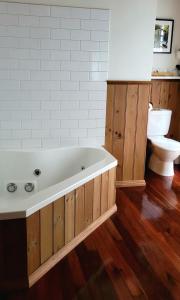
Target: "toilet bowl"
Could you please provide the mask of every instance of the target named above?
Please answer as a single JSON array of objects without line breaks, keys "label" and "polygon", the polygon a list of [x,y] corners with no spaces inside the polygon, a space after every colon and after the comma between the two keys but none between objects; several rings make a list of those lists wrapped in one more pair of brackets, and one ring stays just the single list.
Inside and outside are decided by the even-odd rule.
[{"label": "toilet bowl", "polygon": [[152,144],[152,152],[153,152],[150,158],[149,164],[149,168],[155,172],[156,173],[163,176],[173,176],[174,174],[174,160],[175,160],[179,157],[180,153],[180,143],[171,139],[165,138],[166,137],[162,137],[158,138],[150,139]]},{"label": "toilet bowl", "polygon": [[152,154],[150,158],[149,164],[149,168],[156,173],[163,176],[174,176],[174,162],[180,155],[180,142],[164,137],[168,132],[170,124],[172,112],[170,110],[160,109],[154,109],[149,111],[148,120],[148,127],[147,132],[148,138],[151,142],[152,146]]}]

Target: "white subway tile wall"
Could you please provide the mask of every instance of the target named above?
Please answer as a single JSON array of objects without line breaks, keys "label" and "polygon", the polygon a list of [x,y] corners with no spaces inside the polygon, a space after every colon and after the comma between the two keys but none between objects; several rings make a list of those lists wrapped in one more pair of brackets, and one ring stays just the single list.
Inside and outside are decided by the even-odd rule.
[{"label": "white subway tile wall", "polygon": [[109,10],[53,6],[0,2],[0,148],[45,148],[72,145],[100,145],[104,144],[105,127],[106,85],[108,66],[109,22]]}]

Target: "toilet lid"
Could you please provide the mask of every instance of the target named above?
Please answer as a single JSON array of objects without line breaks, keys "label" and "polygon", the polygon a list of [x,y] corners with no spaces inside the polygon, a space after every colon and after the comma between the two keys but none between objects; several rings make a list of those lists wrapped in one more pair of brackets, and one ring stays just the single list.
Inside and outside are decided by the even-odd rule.
[{"label": "toilet lid", "polygon": [[153,138],[152,137],[151,142],[160,147],[163,149],[167,150],[180,151],[180,142],[170,139],[164,137],[160,137],[158,138]]}]

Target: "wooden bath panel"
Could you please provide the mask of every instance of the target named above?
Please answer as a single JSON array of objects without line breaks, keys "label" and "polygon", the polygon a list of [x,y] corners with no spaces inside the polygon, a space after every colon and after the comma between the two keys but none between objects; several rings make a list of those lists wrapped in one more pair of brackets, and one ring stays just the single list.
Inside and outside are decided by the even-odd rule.
[{"label": "wooden bath panel", "polygon": [[[39,279],[42,275],[56,263],[65,255],[72,249],[100,224],[110,215],[107,212],[113,213],[116,209],[115,202],[115,167],[92,180],[81,186],[75,190],[42,209],[38,212],[27,218],[28,254],[28,273],[30,276],[30,285],[34,284],[37,278]],[[54,256],[58,251],[61,255],[60,256],[56,255],[56,260]],[[41,265],[40,273],[37,271]],[[46,261],[45,268],[43,266]]]},{"label": "wooden bath panel", "polygon": [[21,289],[32,286],[39,279],[61,259],[74,248],[116,211],[115,196],[115,180],[116,168],[113,168],[76,189],[50,204],[41,209],[25,219],[9,220],[0,220],[0,292],[15,289]]},{"label": "wooden bath panel", "polygon": [[115,205],[115,167],[85,184],[68,194],[45,207],[38,212],[27,218],[28,254],[28,270],[30,276],[36,269],[46,261],[54,254],[64,247],[96,220],[100,217]]}]

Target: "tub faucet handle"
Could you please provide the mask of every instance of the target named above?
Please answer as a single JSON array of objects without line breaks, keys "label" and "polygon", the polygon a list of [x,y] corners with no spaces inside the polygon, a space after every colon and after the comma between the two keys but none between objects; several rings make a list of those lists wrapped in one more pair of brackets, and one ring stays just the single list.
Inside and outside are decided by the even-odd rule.
[{"label": "tub faucet handle", "polygon": [[34,184],[32,183],[26,183],[24,187],[25,191],[28,192],[32,192],[34,189]]},{"label": "tub faucet handle", "polygon": [[9,183],[7,186],[7,191],[11,193],[15,192],[17,189],[17,185],[14,183]]}]

